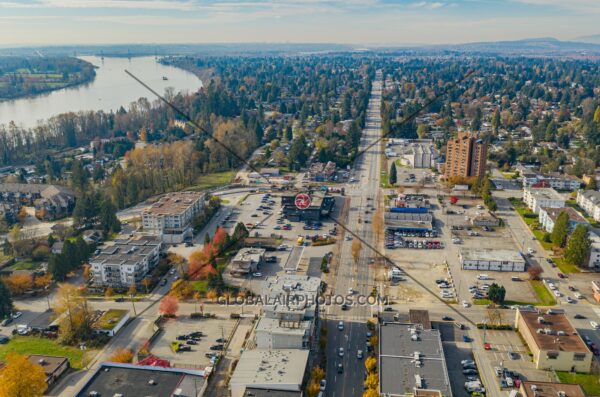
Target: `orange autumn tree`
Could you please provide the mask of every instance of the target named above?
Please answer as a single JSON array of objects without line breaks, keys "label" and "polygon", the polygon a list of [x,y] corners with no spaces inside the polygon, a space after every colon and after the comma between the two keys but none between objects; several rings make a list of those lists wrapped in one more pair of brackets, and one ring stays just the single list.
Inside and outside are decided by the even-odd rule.
[{"label": "orange autumn tree", "polygon": [[0,372],[0,397],[42,397],[47,388],[46,380],[46,376],[43,368],[39,365],[31,363],[25,356],[14,353],[9,353],[6,359],[6,366]]},{"label": "orange autumn tree", "polygon": [[119,363],[131,363],[133,360],[134,355],[132,351],[124,348],[119,348],[111,355],[109,361]]},{"label": "orange autumn tree", "polygon": [[227,233],[223,228],[219,227],[216,230],[214,235],[212,239],[212,245],[216,250],[215,254],[216,254],[223,249],[225,244],[227,240]]},{"label": "orange autumn tree", "polygon": [[162,299],[161,304],[160,302],[159,310],[161,314],[171,316],[175,316],[179,308],[178,300],[176,297],[170,296],[166,296],[166,297]]},{"label": "orange autumn tree", "polygon": [[196,275],[200,270],[203,267],[208,263],[208,258],[203,251],[198,250],[193,252],[190,256],[188,260],[189,264],[188,269],[188,274],[194,279]]}]

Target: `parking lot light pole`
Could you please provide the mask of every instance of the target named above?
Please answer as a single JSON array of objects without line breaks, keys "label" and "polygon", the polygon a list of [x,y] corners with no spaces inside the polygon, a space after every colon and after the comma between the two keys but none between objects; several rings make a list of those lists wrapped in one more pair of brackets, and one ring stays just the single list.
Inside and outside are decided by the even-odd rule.
[{"label": "parking lot light pole", "polygon": [[134,316],[137,316],[137,314],[134,302],[134,295],[132,294],[128,295],[130,296],[131,301],[134,313]]}]

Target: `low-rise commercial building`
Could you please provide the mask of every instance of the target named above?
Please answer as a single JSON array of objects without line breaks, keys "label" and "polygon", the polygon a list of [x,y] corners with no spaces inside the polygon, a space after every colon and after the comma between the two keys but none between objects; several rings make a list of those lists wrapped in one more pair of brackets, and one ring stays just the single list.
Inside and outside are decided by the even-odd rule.
[{"label": "low-rise commercial building", "polygon": [[207,384],[204,371],[195,370],[184,368],[177,368],[143,365],[139,365],[103,362],[78,393],[74,397],[107,396],[162,396],[185,397],[203,397]]},{"label": "low-rise commercial building", "polygon": [[262,311],[265,317],[276,319],[283,321],[294,321],[311,320],[316,317],[318,309],[318,296],[321,291],[322,286],[320,278],[300,275],[284,274],[286,275],[267,277],[263,290],[265,302],[263,302]]},{"label": "low-rise commercial building", "polygon": [[150,207],[142,211],[142,222],[144,230],[157,235],[166,243],[180,243],[193,237],[192,221],[194,217],[200,213],[204,206],[205,194],[200,192],[182,191],[167,194]]},{"label": "low-rise commercial building", "polygon": [[434,148],[432,144],[422,143],[412,143],[411,146],[411,153],[404,156],[406,158],[413,168],[429,168],[433,167],[435,163],[436,153]]},{"label": "low-rise commercial building", "polygon": [[281,349],[257,349],[253,350],[244,350],[237,364],[234,372],[229,382],[230,397],[243,397],[247,388],[264,390],[300,392],[307,376],[306,370],[309,354],[309,350]]},{"label": "low-rise commercial building", "polygon": [[251,248],[241,248],[236,255],[231,261],[229,267],[230,274],[236,274],[243,275],[255,272],[264,264],[264,257],[266,250],[262,248]]},{"label": "low-rise commercial building", "polygon": [[416,213],[394,212],[384,212],[384,219],[386,228],[394,231],[417,232],[429,232],[433,231],[433,216],[428,213]]},{"label": "low-rise commercial building", "polygon": [[459,252],[459,258],[462,269],[469,270],[502,271],[507,271],[520,272],[525,271],[526,261],[519,252],[510,250],[482,249],[470,249],[462,248]]},{"label": "low-rise commercial building", "polygon": [[592,190],[579,190],[577,194],[576,202],[583,211],[585,211],[588,216],[592,217],[595,221],[600,222],[600,192]]},{"label": "low-rise commercial building", "polygon": [[115,336],[130,318],[129,311],[117,309],[110,309],[106,311],[97,311],[94,315],[95,320],[92,324],[92,329],[95,334],[103,334],[111,337]]},{"label": "low-rise commercial building", "polygon": [[439,330],[433,329],[426,329],[416,324],[387,322],[379,324],[379,355],[378,359],[379,385],[379,393],[388,396],[436,395],[448,397],[452,397],[452,393]]},{"label": "low-rise commercial building", "polygon": [[473,226],[484,227],[482,226],[489,227],[496,227],[500,226],[501,222],[500,218],[497,217],[491,214],[487,215],[481,215],[471,218],[471,223]]},{"label": "low-rise commercial building", "polygon": [[559,215],[564,211],[569,217],[569,230],[572,231],[577,225],[582,224],[587,224],[586,219],[579,213],[571,207],[556,208],[552,208],[542,207],[539,212],[539,222],[542,227],[548,232],[552,232],[555,223]]},{"label": "low-rise commercial building", "polygon": [[100,287],[127,288],[132,284],[140,285],[141,281],[158,263],[163,244],[156,236],[144,236],[138,239],[116,240],[113,244],[102,249],[99,254],[91,258],[89,262],[94,286]]},{"label": "low-rise commercial building", "polygon": [[70,367],[70,363],[67,357],[56,356],[38,355],[31,355],[27,357],[29,362],[36,365],[40,365],[44,370],[46,377],[46,382],[48,386],[53,385]]},{"label": "low-rise commercial building", "polygon": [[281,197],[283,216],[291,221],[318,221],[327,216],[333,210],[335,203],[335,198],[332,196],[323,196],[312,195],[310,206],[304,209],[298,208],[295,203],[296,195],[285,195]]},{"label": "low-rise commercial building", "polygon": [[529,311],[518,309],[516,313],[515,326],[527,344],[533,356],[533,360],[537,369],[589,373],[591,369],[591,365],[593,356],[579,334],[562,311],[555,309],[549,310],[544,314],[537,311]]},{"label": "low-rise commercial building", "polygon": [[540,208],[544,207],[551,208],[561,208],[565,207],[565,198],[562,196],[552,188],[541,188],[525,187],[523,190],[523,200],[527,206],[529,208],[535,213],[539,213]]},{"label": "low-rise commercial building", "polygon": [[312,338],[313,322],[309,320],[299,321],[287,321],[274,318],[262,317],[258,321],[255,329],[257,349],[309,349]]},{"label": "low-rise commercial building", "polygon": [[587,397],[587,395],[581,386],[582,385],[539,381],[522,381],[519,389],[521,393],[522,397]]}]

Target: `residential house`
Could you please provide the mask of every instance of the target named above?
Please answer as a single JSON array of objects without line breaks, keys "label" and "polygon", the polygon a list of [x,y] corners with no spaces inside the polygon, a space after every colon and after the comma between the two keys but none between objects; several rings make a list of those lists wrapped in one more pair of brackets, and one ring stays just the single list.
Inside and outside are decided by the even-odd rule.
[{"label": "residential house", "polygon": [[592,217],[595,221],[600,222],[600,192],[592,190],[579,190],[577,193],[576,201],[580,208],[585,211],[588,216]]}]

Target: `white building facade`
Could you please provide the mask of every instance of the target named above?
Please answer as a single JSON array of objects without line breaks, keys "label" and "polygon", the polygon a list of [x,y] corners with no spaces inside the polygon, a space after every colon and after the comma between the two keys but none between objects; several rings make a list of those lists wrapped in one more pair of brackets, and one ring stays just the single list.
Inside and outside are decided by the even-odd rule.
[{"label": "white building facade", "polygon": [[204,208],[205,194],[198,192],[184,191],[171,193],[164,196],[156,203],[142,212],[142,222],[144,230],[160,237],[163,242],[173,244],[180,243],[188,239],[193,237],[192,221],[200,212]]},{"label": "white building facade", "polygon": [[496,271],[502,271],[521,272],[525,271],[526,266],[526,262],[522,255],[516,251],[506,250],[496,250],[484,249],[480,250],[472,249],[461,249],[459,253],[459,259],[461,264],[461,268],[465,270]]},{"label": "white building facade", "polygon": [[529,208],[535,213],[539,213],[541,207],[554,208],[560,208],[565,207],[565,199],[557,192],[551,188],[539,188],[525,187],[523,190],[523,200],[527,206]]},{"label": "white building facade", "polygon": [[583,191],[585,190],[579,190],[577,194],[576,202],[586,213],[588,216],[592,217],[595,221],[600,222],[600,192],[591,190]]}]

